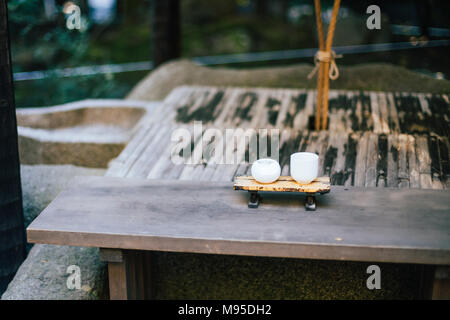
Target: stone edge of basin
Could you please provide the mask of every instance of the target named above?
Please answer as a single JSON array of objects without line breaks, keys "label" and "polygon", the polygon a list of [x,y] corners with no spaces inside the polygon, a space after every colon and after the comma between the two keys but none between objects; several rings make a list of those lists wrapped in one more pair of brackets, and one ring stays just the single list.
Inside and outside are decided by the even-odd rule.
[{"label": "stone edge of basin", "polygon": [[86,100],[81,100],[58,105],[50,106],[37,107],[25,108],[20,108],[16,109],[16,114],[41,114],[74,110],[82,108],[109,108],[113,107],[130,108],[143,108],[148,111],[161,103],[161,101],[150,101],[134,100],[112,99],[84,99]]},{"label": "stone edge of basin", "polygon": [[[122,138],[118,136],[93,137],[74,134],[74,137],[52,137],[47,133],[49,129],[31,128],[28,126],[17,126],[19,137],[19,150],[23,164],[70,164],[88,167],[99,167],[104,168],[108,167],[108,163],[114,160],[121,151],[140,129],[148,123],[162,102],[158,101],[144,101],[112,99],[88,99],[60,105],[38,108],[28,108],[16,110],[18,118],[22,116],[43,116],[80,110],[95,109],[105,109],[116,108],[124,110],[129,109],[135,109],[140,110],[140,115],[136,122],[127,129],[127,134]],[[69,154],[77,154],[75,158],[69,156],[58,162],[54,161],[58,154],[68,155]],[[92,160],[100,154],[107,160]],[[33,155],[30,159],[22,150],[24,150]]]},{"label": "stone edge of basin", "polygon": [[[140,108],[145,110],[145,112],[136,124],[131,130],[131,137],[140,128],[147,118],[156,107],[162,103],[162,101],[123,100],[122,99],[84,99],[86,100],[81,100],[58,105],[42,107],[22,108],[15,109],[17,116],[26,115],[42,115],[60,112],[70,111],[79,109],[107,108]],[[29,127],[17,125],[18,129],[20,135],[43,142],[48,141],[41,138],[39,134],[35,134],[26,130]],[[78,141],[83,142],[95,143],[95,141]],[[99,143],[104,143],[106,142],[99,141]]]}]

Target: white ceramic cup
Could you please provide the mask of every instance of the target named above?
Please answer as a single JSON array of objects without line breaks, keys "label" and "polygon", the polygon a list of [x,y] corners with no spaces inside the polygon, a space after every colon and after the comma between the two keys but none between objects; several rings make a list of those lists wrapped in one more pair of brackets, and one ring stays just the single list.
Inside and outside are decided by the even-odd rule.
[{"label": "white ceramic cup", "polygon": [[281,173],[281,168],[278,162],[272,159],[260,159],[255,161],[252,166],[251,171],[253,178],[257,181],[261,183],[270,183],[276,181],[279,177]]},{"label": "white ceramic cup", "polygon": [[292,178],[301,184],[307,184],[311,182],[317,178],[318,174],[319,158],[317,154],[308,152],[299,152],[290,155],[290,171]]}]

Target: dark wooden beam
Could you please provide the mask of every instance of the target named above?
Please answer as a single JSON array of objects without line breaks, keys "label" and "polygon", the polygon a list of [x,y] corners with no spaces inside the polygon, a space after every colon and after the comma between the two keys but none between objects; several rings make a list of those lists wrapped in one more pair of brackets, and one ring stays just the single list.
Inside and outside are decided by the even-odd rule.
[{"label": "dark wooden beam", "polygon": [[155,67],[167,61],[181,57],[181,51],[180,12],[180,5],[179,0],[153,0],[151,7],[152,12],[151,16],[152,26],[152,46],[153,50],[152,55],[152,59]]},{"label": "dark wooden beam", "polygon": [[18,144],[13,82],[11,64],[9,35],[8,31],[7,8],[6,0],[0,0],[0,294],[4,292],[9,282],[24,259],[26,254],[25,246],[26,242],[24,230],[24,225],[20,176],[20,167],[18,151]]}]

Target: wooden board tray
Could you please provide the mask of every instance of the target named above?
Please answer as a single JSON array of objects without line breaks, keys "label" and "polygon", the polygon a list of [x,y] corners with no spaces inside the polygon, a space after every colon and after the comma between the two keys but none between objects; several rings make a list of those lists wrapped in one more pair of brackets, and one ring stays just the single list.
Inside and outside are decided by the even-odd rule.
[{"label": "wooden board tray", "polygon": [[330,177],[319,177],[309,184],[300,184],[293,179],[292,177],[288,176],[282,176],[276,181],[272,183],[260,183],[255,180],[252,176],[239,176],[235,178],[234,187],[235,190],[262,191],[292,192],[311,193],[325,193],[330,192],[331,187],[330,184]]},{"label": "wooden board tray", "polygon": [[261,199],[261,195],[257,191],[274,192],[295,192],[307,194],[305,205],[305,208],[310,211],[314,211],[316,208],[315,194],[324,194],[330,192],[331,188],[330,177],[319,177],[309,184],[301,184],[297,182],[290,176],[282,176],[276,181],[272,183],[259,183],[251,176],[239,176],[235,178],[233,189],[236,190],[247,190],[250,194],[250,199],[248,204],[249,208],[257,208]]}]

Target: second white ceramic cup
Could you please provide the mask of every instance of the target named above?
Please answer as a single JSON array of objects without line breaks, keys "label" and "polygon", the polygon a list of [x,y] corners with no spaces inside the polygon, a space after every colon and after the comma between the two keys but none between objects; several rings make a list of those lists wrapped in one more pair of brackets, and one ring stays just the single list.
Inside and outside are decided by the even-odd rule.
[{"label": "second white ceramic cup", "polygon": [[299,152],[290,155],[290,172],[293,179],[302,184],[307,184],[311,182],[317,178],[318,174],[319,158],[317,154],[308,152]]}]

